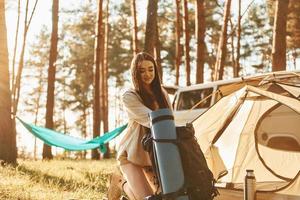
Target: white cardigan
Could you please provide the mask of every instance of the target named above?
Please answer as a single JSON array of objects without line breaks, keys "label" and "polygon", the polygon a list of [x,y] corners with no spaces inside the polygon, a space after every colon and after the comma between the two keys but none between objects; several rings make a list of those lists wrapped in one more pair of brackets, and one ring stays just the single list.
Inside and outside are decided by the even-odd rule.
[{"label": "white cardigan", "polygon": [[[126,156],[128,161],[140,166],[151,166],[151,162],[147,152],[144,151],[142,147],[141,140],[145,133],[144,132],[142,126],[149,127],[150,126],[148,114],[153,111],[147,107],[142,103],[142,99],[134,89],[129,89],[122,95],[122,99],[123,103],[128,115],[128,124],[127,128],[123,133],[119,142],[118,147],[117,160],[121,161],[121,157]],[[165,96],[171,109],[170,101],[167,93],[162,89]]]}]

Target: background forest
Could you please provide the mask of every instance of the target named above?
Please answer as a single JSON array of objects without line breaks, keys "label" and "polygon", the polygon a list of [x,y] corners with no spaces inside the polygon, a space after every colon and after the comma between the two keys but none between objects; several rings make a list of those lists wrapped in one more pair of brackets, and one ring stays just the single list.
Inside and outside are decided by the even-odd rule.
[{"label": "background forest", "polygon": [[[12,1],[6,1],[6,10],[15,9],[19,14],[15,25],[17,32],[6,33],[15,37],[14,50],[9,50],[9,77],[12,100],[12,113],[31,123],[83,138],[91,138],[126,123],[126,116],[123,111],[120,96],[124,90],[130,86],[130,76],[129,69],[131,60],[134,54],[142,50],[152,52],[160,67],[163,84],[182,86],[222,79],[226,79],[271,71],[300,69],[299,61],[300,53],[300,1],[291,0],[278,6],[284,11],[276,9],[278,2],[270,0],[263,1],[219,0],[167,0],[163,1],[119,0],[80,1],[74,6],[59,7],[59,0],[54,0],[52,10],[52,27],[45,24],[34,38],[29,40],[27,34],[31,27],[31,18],[43,17],[35,15],[35,8],[41,5],[43,1]],[[52,158],[54,154],[58,156],[67,156],[72,153],[59,150],[51,153],[51,148],[45,144],[42,151],[42,143],[29,134],[20,126],[18,121],[12,121],[12,127],[16,124],[17,154],[21,157],[35,157]],[[284,51],[284,65],[277,64],[275,57],[282,61],[282,57],[275,55],[275,35],[276,31],[286,44],[281,43],[277,49]],[[286,22],[286,28],[275,23],[276,16]],[[71,156],[85,157],[87,152],[77,152]],[[96,151],[92,153],[92,158],[99,159]],[[3,16],[4,0],[0,1]],[[142,4],[147,5],[144,10],[140,10]]]}]

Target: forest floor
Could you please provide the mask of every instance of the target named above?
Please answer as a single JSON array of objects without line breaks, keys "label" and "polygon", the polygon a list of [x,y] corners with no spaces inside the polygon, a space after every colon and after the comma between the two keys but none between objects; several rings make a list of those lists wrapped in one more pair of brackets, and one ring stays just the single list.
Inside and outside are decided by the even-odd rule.
[{"label": "forest floor", "polygon": [[0,200],[97,200],[102,200],[106,195],[109,175],[118,169],[115,159],[109,159],[107,160],[94,161],[88,160],[53,160],[49,161],[33,160],[18,160],[18,167],[6,166],[0,166]]}]

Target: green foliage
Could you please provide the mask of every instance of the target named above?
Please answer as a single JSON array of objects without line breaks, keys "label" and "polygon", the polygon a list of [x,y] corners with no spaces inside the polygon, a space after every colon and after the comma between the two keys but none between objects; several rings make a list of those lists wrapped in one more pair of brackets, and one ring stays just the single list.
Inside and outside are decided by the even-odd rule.
[{"label": "green foliage", "polygon": [[87,137],[87,121],[88,111],[92,106],[93,97],[92,93],[93,77],[93,73],[95,33],[96,13],[91,2],[81,6],[79,10],[66,11],[66,13],[72,13],[74,14],[79,13],[75,19],[70,16],[72,18],[63,24],[63,29],[66,36],[63,42],[65,45],[65,51],[68,53],[63,62],[63,69],[65,73],[64,77],[60,81],[64,89],[65,96],[61,110],[65,110],[67,108],[80,113],[75,123],[80,130],[82,136]]},{"label": "green foliage", "polygon": [[254,4],[248,12],[248,16],[242,25],[242,29],[241,52],[241,57],[242,59],[250,61],[250,65],[258,70],[262,71],[268,71],[271,63],[272,43],[272,28],[269,24],[269,21],[267,13],[267,8],[265,4]]},{"label": "green foliage", "polygon": [[37,40],[30,45],[30,53],[29,51],[30,57],[26,62],[24,72],[25,76],[23,80],[25,82],[29,80],[33,83],[31,88],[27,95],[31,97],[23,99],[25,95],[21,95],[21,99],[25,101],[24,102],[26,106],[25,110],[28,112],[33,113],[38,120],[45,118],[41,116],[41,111],[37,109],[46,106],[45,98],[47,82],[47,72],[49,60],[48,58],[49,56],[50,43],[49,42],[50,36],[49,32],[45,26],[41,30]]},{"label": "green foliage", "polygon": [[[60,14],[61,32],[59,40],[59,58],[57,64],[56,100],[58,100],[56,106],[56,122],[58,130],[66,131],[66,125],[64,120],[63,111],[70,109],[79,114],[75,125],[79,128],[83,136],[87,136],[87,118],[91,112],[93,96],[93,72],[96,14],[97,5],[95,1],[89,1],[84,3],[74,10],[63,10]],[[121,1],[111,1],[109,13],[108,62],[108,72],[110,80],[116,80],[116,87],[122,87],[130,77],[125,75],[129,69],[133,53],[132,48],[132,32],[133,26],[131,12],[131,0],[123,0]],[[272,19],[269,19],[265,1],[252,5],[247,14],[242,18],[241,63],[243,68],[251,66],[258,70],[267,70],[270,65],[270,61],[272,40]],[[35,83],[36,87],[30,93],[31,98],[27,98],[28,110],[33,113],[36,109],[38,98],[37,94],[45,92],[50,42],[48,30],[43,30],[37,38],[36,42],[31,48],[29,60],[26,65],[31,67],[32,71],[28,74],[33,77],[30,80]],[[161,43],[161,48],[162,68],[167,69],[174,70],[175,62],[175,21],[176,15],[175,10],[175,2],[172,0],[159,1],[158,8],[158,21],[159,35]],[[206,49],[205,63],[210,69],[214,68],[223,17],[223,4],[220,5],[221,0],[205,0],[206,31],[205,35]],[[195,62],[195,53],[196,49],[195,32],[195,0],[189,3],[189,24],[191,39],[191,60],[192,66]],[[139,49],[142,50],[144,41],[145,23],[140,23],[142,19],[138,19],[138,31]],[[293,4],[291,8],[294,14],[289,17],[294,19],[298,19],[297,11],[299,10],[299,4]],[[226,64],[228,66],[232,65],[230,55],[231,48],[229,44]],[[299,21],[295,20],[287,25],[290,27],[299,27]],[[46,100],[42,95],[41,100],[40,107],[44,107]],[[237,34],[229,26],[228,33]],[[293,56],[300,54],[297,50],[293,49]],[[293,32],[287,33],[296,35],[299,33]],[[138,13],[146,11],[137,10]],[[183,37],[180,43],[184,43]],[[290,45],[298,43],[290,42]],[[231,40],[232,39],[228,39],[228,44]]]},{"label": "green foliage", "polygon": [[[117,86],[123,86],[125,79],[130,77],[123,77],[123,73],[129,69],[132,58],[133,53],[132,46],[132,30],[133,26],[131,22],[130,2],[125,2],[114,6],[114,11],[119,14],[114,15],[111,23],[109,23],[108,54],[108,61],[109,75],[116,78]],[[141,43],[138,48],[141,49]],[[141,39],[139,37],[139,44]]]},{"label": "green foliage", "polygon": [[161,63],[163,68],[170,68],[174,70],[175,68],[175,34],[176,30],[175,29],[175,18],[176,16],[174,11],[175,11],[174,1],[159,1],[158,4],[158,10],[157,14],[158,14],[157,18],[158,24],[159,39],[161,44],[161,57],[162,63]]},{"label": "green foliage", "polygon": [[[48,72],[49,62],[50,40],[50,31],[44,26],[37,37],[37,40],[30,45],[29,58],[26,62],[26,66],[24,70],[24,77],[23,82],[29,81],[33,83],[31,88],[26,90],[22,91],[21,99],[26,105],[24,110],[28,112],[33,114],[36,119],[37,124],[44,124],[46,99],[47,85]],[[65,106],[63,96],[61,95],[63,88],[62,80],[65,80],[63,69],[61,64],[65,58],[61,52],[63,52],[63,45],[59,42],[58,50],[59,54],[58,55],[56,69],[56,80],[57,80],[56,84],[55,93],[57,105],[56,110],[64,110]],[[61,121],[64,121],[60,115],[61,112],[56,112],[54,117],[56,118],[54,128],[59,131],[66,132],[66,129]],[[59,37],[63,40],[65,34],[61,33]],[[30,98],[22,98],[25,96],[30,96]]]}]

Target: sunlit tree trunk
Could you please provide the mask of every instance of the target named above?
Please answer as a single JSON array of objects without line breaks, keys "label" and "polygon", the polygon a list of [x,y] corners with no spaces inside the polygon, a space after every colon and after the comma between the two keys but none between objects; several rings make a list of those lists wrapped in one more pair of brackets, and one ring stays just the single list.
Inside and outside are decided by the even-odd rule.
[{"label": "sunlit tree trunk", "polygon": [[[35,120],[34,124],[37,125],[38,118],[40,106],[40,100],[42,95],[43,79],[43,68],[41,67],[38,69],[40,70],[39,77],[39,81],[38,96],[36,101],[35,116]],[[38,138],[34,137],[34,159],[38,158],[37,157],[37,139]]]},{"label": "sunlit tree trunk", "polygon": [[11,115],[11,97],[9,71],[8,51],[7,42],[7,34],[5,16],[5,0],[0,0],[0,78],[0,120],[0,159],[7,163],[12,163],[12,164],[16,163],[17,154],[16,147],[16,136],[13,130],[13,125]]},{"label": "sunlit tree trunk", "polygon": [[176,50],[175,65],[176,77],[175,84],[178,85],[179,85],[179,73],[181,62],[181,54],[182,54],[181,50],[181,46],[180,41],[182,29],[182,20],[180,12],[180,6],[181,0],[175,0],[176,4]]},{"label": "sunlit tree trunk", "polygon": [[18,36],[20,24],[20,0],[18,0],[18,14],[16,27],[15,40],[13,57],[12,66],[12,74],[11,78],[12,77],[11,85],[12,87],[14,83],[15,73],[15,67],[16,53],[18,45]]},{"label": "sunlit tree trunk", "polygon": [[[103,119],[102,117],[103,123],[103,131],[104,133],[108,131],[109,127],[108,112],[109,107],[108,106],[108,59],[107,61],[108,55],[108,42],[109,22],[109,0],[107,0],[106,3],[106,12],[105,27],[104,34],[105,32],[104,42],[104,46],[103,69],[103,79],[102,77],[103,83],[103,89],[102,91],[104,95],[103,96]],[[110,157],[109,144],[107,143],[106,145],[107,151],[103,156],[104,158],[108,158]]]},{"label": "sunlit tree trunk", "polygon": [[287,20],[288,8],[289,0],[277,0],[276,3],[276,7],[274,21],[273,32],[273,36],[272,57],[272,71],[276,71],[285,70],[286,68],[286,32]]},{"label": "sunlit tree trunk", "polygon": [[230,38],[231,54],[231,60],[233,69],[233,73],[236,69],[236,65],[235,52],[234,41],[234,37],[235,35],[233,29],[234,31],[234,26],[232,21],[230,17],[229,22],[230,22],[231,32],[229,36]]},{"label": "sunlit tree trunk", "polygon": [[157,14],[158,0],[149,0],[148,3],[147,12],[146,29],[145,38],[144,51],[154,56],[158,66],[158,71],[161,78],[162,78],[161,58],[160,57],[160,45],[158,28],[157,23]]},{"label": "sunlit tree trunk", "polygon": [[15,84],[14,82],[12,87],[13,99],[13,113],[16,114],[17,112],[18,105],[20,93],[21,85],[21,78],[24,65],[24,59],[26,44],[27,35],[31,22],[33,16],[38,2],[38,0],[36,0],[30,17],[28,21],[28,14],[29,0],[27,0],[26,4],[25,13],[24,27],[23,36],[23,40],[20,57],[19,62],[17,75],[15,80]]},{"label": "sunlit tree trunk", "polygon": [[144,47],[144,51],[152,55],[154,55],[154,48],[156,41],[156,36],[157,16],[157,8],[158,0],[148,0],[147,15],[146,25],[145,42]]},{"label": "sunlit tree trunk", "polygon": [[234,69],[234,77],[239,77],[240,65],[240,48],[241,32],[241,0],[238,0],[238,21],[237,38],[237,43],[236,60],[236,65]]},{"label": "sunlit tree trunk", "polygon": [[[83,118],[82,125],[82,136],[85,138],[87,138],[87,129],[88,113],[86,105],[82,110],[82,120]],[[82,158],[84,158],[85,160],[87,152],[86,150],[85,150],[81,152]]]},{"label": "sunlit tree trunk", "polygon": [[297,59],[298,53],[297,55],[297,50],[298,49],[294,48],[292,50],[292,58],[294,66],[295,71],[297,67]]},{"label": "sunlit tree trunk", "polygon": [[66,115],[66,111],[67,105],[65,104],[66,100],[66,84],[65,80],[67,79],[64,79],[63,82],[63,100],[61,108],[63,113],[63,133],[66,134],[67,134],[67,124]]},{"label": "sunlit tree trunk", "polygon": [[[54,109],[54,98],[55,82],[56,66],[57,56],[58,30],[59,4],[59,0],[53,0],[52,13],[52,31],[51,35],[50,54],[49,58],[48,79],[47,93],[46,114],[46,128],[53,129],[54,127],[53,117]],[[46,144],[44,144],[43,149],[43,159],[52,159],[53,157],[51,150],[51,147]]]},{"label": "sunlit tree trunk", "polygon": [[226,57],[227,49],[226,50],[227,40],[227,31],[228,19],[230,15],[231,0],[226,0],[225,4],[223,20],[223,24],[222,29],[221,36],[220,36],[218,48],[216,61],[215,68],[214,76],[214,80],[221,80],[223,79],[224,65]]},{"label": "sunlit tree trunk", "polygon": [[188,4],[187,0],[183,0],[183,15],[184,19],[183,22],[184,31],[185,41],[185,56],[186,74],[186,84],[188,87],[191,83],[190,78],[190,48],[189,44],[190,40],[188,24],[189,19],[188,16]]},{"label": "sunlit tree trunk", "polygon": [[[101,43],[103,37],[102,26],[102,12],[103,14],[102,7],[103,2],[102,0],[98,0],[98,4],[97,25],[96,31],[95,48],[95,52],[94,56],[95,58],[94,64],[95,63],[94,84],[94,98],[93,119],[93,136],[94,138],[100,135],[100,72],[101,74],[100,67],[102,58],[101,57],[101,52],[103,51]],[[100,157],[99,153],[98,153],[97,149],[93,149],[92,152],[92,159],[99,159]]]},{"label": "sunlit tree trunk", "polygon": [[105,94],[104,87],[104,62],[105,36],[105,25],[104,18],[105,20],[105,15],[104,11],[105,9],[103,6],[102,17],[102,22],[101,35],[102,35],[100,44],[101,44],[100,58],[100,79],[100,136],[102,132],[103,134],[104,124],[104,119],[105,105],[104,98]]},{"label": "sunlit tree trunk", "polygon": [[136,7],[136,2],[137,1],[133,0],[131,2],[131,9],[133,21],[133,30],[132,35],[133,39],[132,37],[133,43],[132,41],[133,49],[133,54],[135,55],[137,54],[139,50],[138,49],[138,36],[137,38],[138,30],[137,24]]},{"label": "sunlit tree trunk", "polygon": [[197,43],[196,62],[196,83],[203,83],[204,77],[204,69],[205,49],[205,31],[206,27],[205,20],[205,15],[204,0],[197,0],[196,3],[196,18],[195,16],[196,22],[195,21],[196,27],[196,39]]},{"label": "sunlit tree trunk", "polygon": [[154,56],[157,64],[159,75],[161,79],[161,83],[163,83],[163,72],[161,64],[161,45],[159,37],[159,31],[157,23],[156,26],[156,31],[155,35],[156,33],[155,41],[156,39],[155,48]]},{"label": "sunlit tree trunk", "polygon": [[18,102],[19,98],[18,96],[20,88],[21,78],[23,68],[24,60],[24,54],[26,45],[26,41],[28,29],[27,28],[28,12],[29,0],[26,1],[26,2],[24,22],[23,39],[22,47],[20,57],[18,68],[18,70],[15,83],[13,83],[12,91],[13,95],[13,113],[16,114],[17,110]]}]

